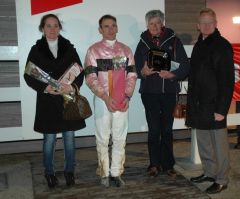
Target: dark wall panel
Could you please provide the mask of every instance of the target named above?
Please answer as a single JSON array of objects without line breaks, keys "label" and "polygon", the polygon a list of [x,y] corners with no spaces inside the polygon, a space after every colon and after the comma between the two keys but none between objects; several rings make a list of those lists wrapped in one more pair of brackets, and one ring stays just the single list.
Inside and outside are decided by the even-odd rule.
[{"label": "dark wall panel", "polygon": [[19,66],[18,62],[14,61],[1,61],[0,64],[0,88],[3,87],[18,87],[20,86],[19,73]]},{"label": "dark wall panel", "polygon": [[1,102],[0,105],[0,128],[9,127],[18,127],[22,126],[21,113],[21,103],[19,102]]},{"label": "dark wall panel", "polygon": [[16,15],[15,0],[1,0],[0,3],[0,46],[17,46],[17,34]]},{"label": "dark wall panel", "polygon": [[181,39],[184,44],[188,45],[193,44],[196,40],[198,36],[197,26],[196,26],[199,13],[199,12],[202,8],[206,7],[206,0],[166,0],[165,3],[166,22],[166,26],[172,28],[177,34]]}]

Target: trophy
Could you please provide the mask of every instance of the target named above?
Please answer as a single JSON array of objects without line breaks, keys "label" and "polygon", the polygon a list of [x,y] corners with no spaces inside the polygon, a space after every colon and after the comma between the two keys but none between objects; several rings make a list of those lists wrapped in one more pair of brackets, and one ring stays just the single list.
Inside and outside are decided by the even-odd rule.
[{"label": "trophy", "polygon": [[[33,63],[30,61],[26,64],[25,73],[34,78],[40,81],[48,84],[55,88],[57,90],[61,89],[60,88],[60,82],[52,78],[49,74],[45,72]],[[62,94],[64,100],[73,100],[73,97],[71,95],[67,94]]]},{"label": "trophy", "polygon": [[147,63],[149,68],[153,68],[154,71],[158,71],[165,70],[169,71],[171,67],[171,59],[169,53],[167,51],[160,49],[150,49],[148,53],[148,58]]}]

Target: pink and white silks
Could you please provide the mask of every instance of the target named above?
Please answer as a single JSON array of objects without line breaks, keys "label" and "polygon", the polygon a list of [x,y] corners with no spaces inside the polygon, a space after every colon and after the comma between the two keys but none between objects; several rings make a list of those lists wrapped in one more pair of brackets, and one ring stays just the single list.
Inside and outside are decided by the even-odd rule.
[{"label": "pink and white silks", "polygon": [[[114,177],[119,176],[123,173],[124,169],[125,155],[125,147],[128,128],[128,110],[125,112],[118,111],[112,112],[109,111],[105,103],[101,98],[105,95],[117,98],[125,98],[126,96],[131,97],[135,87],[137,77],[134,59],[131,49],[127,46],[117,41],[112,46],[105,40],[96,43],[89,48],[85,60],[85,64],[86,83],[95,95],[94,98],[94,112],[96,131],[96,141],[98,157],[98,165],[97,174],[102,177],[106,177],[110,175]],[[113,61],[117,57],[127,57],[126,67],[124,67],[124,71],[120,70],[114,70]],[[110,164],[108,148],[110,136],[112,136],[112,143],[111,167]],[[121,99],[114,99],[119,102],[119,107],[121,107]]]}]

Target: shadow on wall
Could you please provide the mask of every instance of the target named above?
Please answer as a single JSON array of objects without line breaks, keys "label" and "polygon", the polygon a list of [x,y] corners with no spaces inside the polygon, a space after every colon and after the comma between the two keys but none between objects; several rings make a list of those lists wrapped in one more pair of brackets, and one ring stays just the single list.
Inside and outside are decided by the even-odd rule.
[{"label": "shadow on wall", "polygon": [[140,27],[145,27],[145,24],[142,24],[138,22],[136,18],[131,16],[132,15],[116,15],[117,18],[119,30],[118,30],[119,32],[117,36],[118,39],[119,37],[119,41],[124,43],[130,47],[134,54],[137,45],[140,39],[141,32],[145,30],[140,29]]},{"label": "shadow on wall", "polygon": [[184,46],[185,45],[193,45],[194,42],[191,34],[187,33],[180,33],[182,34],[177,34],[177,35],[181,40]]}]

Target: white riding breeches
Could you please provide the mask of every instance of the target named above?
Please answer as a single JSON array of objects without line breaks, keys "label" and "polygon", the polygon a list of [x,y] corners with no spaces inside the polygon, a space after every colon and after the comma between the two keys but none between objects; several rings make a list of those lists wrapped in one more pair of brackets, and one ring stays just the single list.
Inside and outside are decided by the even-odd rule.
[{"label": "white riding breeches", "polygon": [[[96,131],[96,140],[98,159],[98,165],[97,174],[102,177],[106,177],[110,174],[114,177],[119,176],[123,173],[124,169],[125,155],[125,149],[126,139],[128,127],[128,110],[125,112],[115,111],[117,112],[110,112],[105,104],[103,100],[95,96],[94,99],[94,112]],[[108,144],[109,146],[110,135],[112,138],[111,165],[110,161],[108,149],[109,149]]]}]

